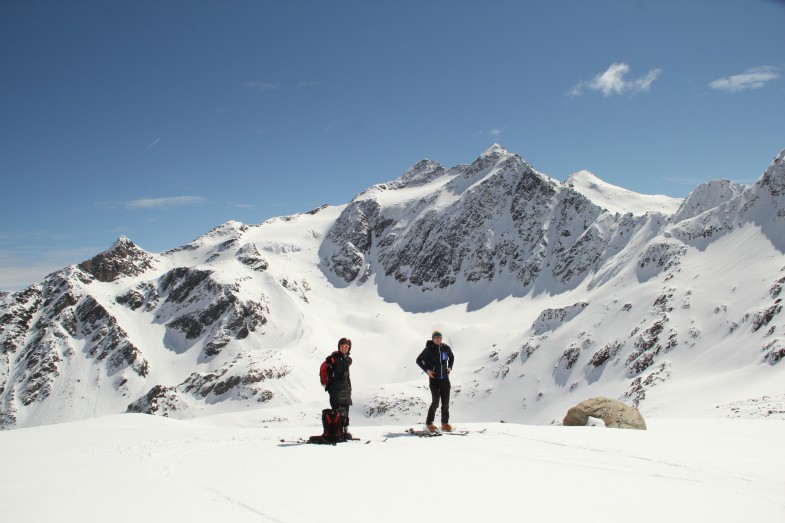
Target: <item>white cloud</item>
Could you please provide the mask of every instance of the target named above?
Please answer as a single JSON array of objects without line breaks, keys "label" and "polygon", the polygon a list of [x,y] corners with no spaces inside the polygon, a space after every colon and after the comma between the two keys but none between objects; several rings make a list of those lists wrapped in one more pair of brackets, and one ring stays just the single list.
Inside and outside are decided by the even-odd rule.
[{"label": "white cloud", "polygon": [[738,92],[746,90],[763,88],[769,82],[773,81],[779,78],[779,68],[772,66],[762,66],[752,68],[740,74],[717,79],[708,84],[711,89],[728,92]]},{"label": "white cloud", "polygon": [[179,196],[177,197],[147,198],[134,200],[129,201],[125,203],[125,207],[129,209],[164,209],[174,207],[199,204],[205,202],[206,198],[199,196]]},{"label": "white cloud", "polygon": [[614,63],[604,72],[599,74],[589,81],[582,81],[575,85],[569,92],[569,96],[581,96],[585,90],[590,90],[602,92],[603,96],[607,97],[614,94],[621,95],[628,93],[646,92],[650,89],[651,85],[660,75],[662,71],[661,69],[652,69],[644,76],[640,78],[628,80],[624,78],[629,72],[630,68],[628,64],[622,63]]}]

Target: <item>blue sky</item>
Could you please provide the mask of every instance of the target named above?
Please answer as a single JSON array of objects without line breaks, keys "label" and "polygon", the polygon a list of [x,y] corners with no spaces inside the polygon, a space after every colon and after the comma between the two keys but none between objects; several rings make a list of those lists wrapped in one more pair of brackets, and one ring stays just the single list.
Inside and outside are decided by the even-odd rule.
[{"label": "blue sky", "polygon": [[254,224],[271,217],[307,211],[326,203],[342,204],[370,185],[392,180],[423,157],[451,166],[472,161],[495,141],[522,156],[538,170],[561,181],[579,169],[588,169],[604,180],[637,192],[682,197],[704,180],[723,178],[751,184],[785,144],[785,1],[768,0],[339,1],[120,1],[2,0],[0,12],[0,290],[17,290],[64,266],[89,259],[123,234],[151,253],[179,247],[229,219]]}]

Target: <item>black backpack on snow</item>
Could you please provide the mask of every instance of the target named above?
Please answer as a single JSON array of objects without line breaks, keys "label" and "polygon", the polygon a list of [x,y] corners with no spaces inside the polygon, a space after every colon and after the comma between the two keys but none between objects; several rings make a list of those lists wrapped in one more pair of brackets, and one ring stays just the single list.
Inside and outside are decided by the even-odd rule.
[{"label": "black backpack on snow", "polygon": [[336,443],[346,441],[344,431],[344,422],[342,413],[336,409],[324,409],[322,412],[323,434],[319,436],[310,436],[308,443],[329,444],[335,445]]},{"label": "black backpack on snow", "polygon": [[336,442],[345,441],[345,437],[343,429],[344,425],[343,415],[338,409],[325,409],[322,411],[323,437],[330,441]]}]

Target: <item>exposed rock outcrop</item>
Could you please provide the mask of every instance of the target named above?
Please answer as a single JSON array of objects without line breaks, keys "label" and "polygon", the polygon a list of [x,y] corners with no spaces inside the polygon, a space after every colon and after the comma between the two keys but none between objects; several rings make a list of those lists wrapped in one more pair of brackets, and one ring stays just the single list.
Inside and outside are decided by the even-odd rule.
[{"label": "exposed rock outcrop", "polygon": [[79,268],[99,281],[104,282],[110,282],[124,276],[136,276],[153,267],[154,257],[138,247],[128,238],[121,236],[110,249],[90,259],[79,264]]},{"label": "exposed rock outcrop", "polygon": [[616,428],[646,430],[645,421],[637,408],[628,406],[619,401],[603,397],[597,397],[586,400],[571,408],[569,410],[563,421],[563,426],[586,426],[589,421],[589,417],[602,419],[607,428]]}]

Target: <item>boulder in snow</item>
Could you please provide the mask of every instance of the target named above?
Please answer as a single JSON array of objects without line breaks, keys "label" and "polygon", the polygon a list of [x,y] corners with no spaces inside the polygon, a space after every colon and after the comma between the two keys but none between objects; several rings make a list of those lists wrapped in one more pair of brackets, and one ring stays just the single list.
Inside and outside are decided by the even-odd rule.
[{"label": "boulder in snow", "polygon": [[563,421],[563,426],[586,426],[589,422],[589,418],[598,418],[604,421],[605,427],[646,430],[646,424],[638,409],[626,405],[619,401],[603,397],[596,397],[584,401],[569,409]]}]

